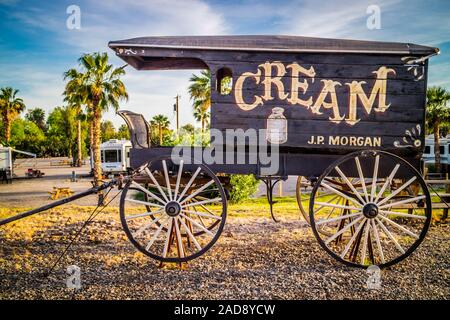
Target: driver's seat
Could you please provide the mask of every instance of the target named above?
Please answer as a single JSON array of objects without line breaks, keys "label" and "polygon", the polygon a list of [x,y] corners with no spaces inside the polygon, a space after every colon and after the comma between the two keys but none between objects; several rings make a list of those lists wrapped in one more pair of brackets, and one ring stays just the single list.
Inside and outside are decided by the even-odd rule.
[{"label": "driver's seat", "polygon": [[130,138],[133,148],[138,149],[151,148],[150,131],[150,127],[148,123],[145,119],[142,114],[140,114],[125,110],[121,110],[117,112],[125,121],[128,127],[130,134]]}]

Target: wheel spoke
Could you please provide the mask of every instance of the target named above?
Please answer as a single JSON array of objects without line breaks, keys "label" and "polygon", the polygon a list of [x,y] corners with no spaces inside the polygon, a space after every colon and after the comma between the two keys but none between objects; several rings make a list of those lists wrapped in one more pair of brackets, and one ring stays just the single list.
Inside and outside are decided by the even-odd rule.
[{"label": "wheel spoke", "polygon": [[135,232],[133,233],[133,237],[135,238],[139,236],[141,233],[160,220],[163,216],[161,216],[157,218],[153,220],[152,220],[145,224],[141,227]]},{"label": "wheel spoke", "polygon": [[416,180],[416,176],[414,176],[399,188],[392,193],[388,196],[380,201],[378,204],[380,206],[384,203],[386,202],[395,196],[403,190],[408,186],[414,181]]},{"label": "wheel spoke", "polygon": [[425,195],[421,195],[416,197],[410,198],[396,202],[382,205],[383,206],[379,206],[379,209],[383,209],[387,207],[391,207],[396,206],[402,204],[408,203],[421,200],[427,197]]},{"label": "wheel spoke", "polygon": [[413,218],[422,219],[426,220],[428,218],[425,216],[417,215],[405,213],[391,211],[385,210],[379,210],[379,212],[389,215],[394,215],[409,218]]},{"label": "wheel spoke", "polygon": [[146,251],[149,251],[154,242],[157,238],[168,221],[164,221],[166,222],[160,224],[160,225],[151,239],[147,244],[146,247]]},{"label": "wheel spoke", "polygon": [[144,170],[151,179],[153,183],[157,188],[160,193],[166,201],[167,202],[169,202],[169,200],[166,195],[163,191],[160,185],[157,180],[156,180],[154,176],[148,168],[147,166]]},{"label": "wheel spoke", "polygon": [[176,183],[174,194],[174,197],[172,197],[176,200],[177,199],[180,183],[183,170],[183,166],[184,162],[183,160],[180,160],[179,170],[178,173]]},{"label": "wheel spoke", "polygon": [[197,189],[194,193],[191,194],[182,201],[179,203],[182,204],[199,194],[204,190],[209,187],[209,186],[215,182],[214,180],[210,180],[208,183],[204,184],[201,188]]},{"label": "wheel spoke", "polygon": [[170,182],[169,178],[168,173],[166,162],[165,160],[162,160],[163,169],[166,182],[167,189],[169,197],[169,198],[172,202],[173,198],[171,190]]},{"label": "wheel spoke", "polygon": [[374,170],[372,179],[372,183],[370,201],[373,202],[374,200],[376,189],[376,184],[378,173],[379,164],[379,160],[380,156],[378,155],[376,155],[375,159]]},{"label": "wheel spoke", "polygon": [[[321,205],[319,208],[315,209],[314,210],[314,214],[315,214],[325,207],[326,207],[325,205]],[[331,202],[338,198],[340,196],[336,195],[331,199],[328,201]],[[334,193],[329,193],[332,194]],[[314,202],[317,203],[319,202]]]},{"label": "wheel spoke", "polygon": [[[331,218],[330,217],[334,212],[336,209],[336,207],[333,207],[332,209],[327,215],[325,219]],[[335,203],[338,204],[341,202],[341,198],[338,198],[337,202]],[[342,213],[342,208],[341,210],[341,215]],[[315,213],[317,212],[316,210]],[[343,198],[342,200],[344,200]]]},{"label": "wheel spoke", "polygon": [[178,221],[178,219],[175,219],[174,221],[176,237],[177,239],[177,244],[179,252],[180,257],[183,258],[184,256],[184,252],[183,243],[181,235],[179,228]]},{"label": "wheel spoke", "polygon": [[380,226],[384,233],[391,239],[398,250],[403,254],[405,253],[405,251],[397,241],[393,235],[391,233],[385,226],[378,218],[375,218],[375,219]]},{"label": "wheel spoke", "polygon": [[382,195],[385,190],[389,184],[393,179],[400,166],[400,164],[396,164],[396,165],[388,177],[383,185],[374,201],[376,203],[377,203],[379,199]]},{"label": "wheel spoke", "polygon": [[372,219],[371,221],[373,233],[374,234],[378,249],[381,261],[384,265],[385,261],[384,254],[380,240],[377,228],[374,220]]},{"label": "wheel spoke", "polygon": [[173,226],[174,218],[170,218],[169,226],[167,229],[167,234],[165,244],[163,250],[163,256],[165,259],[168,253],[169,244],[171,236]]},{"label": "wheel spoke", "polygon": [[357,168],[361,183],[362,187],[365,197],[366,201],[369,202],[369,199],[367,189],[365,182],[365,180],[360,163],[359,158],[357,157],[355,157],[355,161]]},{"label": "wheel spoke", "polygon": [[150,206],[154,207],[163,208],[163,207],[164,206],[153,203],[139,200],[128,198],[127,198],[124,200],[131,202],[141,204],[146,206]]},{"label": "wheel spoke", "polygon": [[185,218],[191,222],[203,231],[207,233],[212,236],[214,236],[214,235],[210,230],[199,224],[195,221],[189,217],[182,213],[180,213],[180,217],[181,216]]},{"label": "wheel spoke", "polygon": [[355,240],[362,228],[366,223],[366,218],[363,219],[363,220],[358,226],[355,232],[347,244],[340,256],[343,260],[345,256],[350,248],[352,244]]},{"label": "wheel spoke", "polygon": [[163,211],[163,209],[161,209],[151,212],[142,213],[142,214],[131,215],[127,217],[124,218],[127,220],[129,220],[142,217],[154,215]]},{"label": "wheel spoke", "polygon": [[402,226],[398,224],[390,219],[382,215],[379,215],[381,218],[390,224],[396,227],[409,235],[414,238],[419,239],[419,236]]},{"label": "wheel spoke", "polygon": [[327,184],[323,182],[322,181],[321,185],[338,195],[356,204],[361,206],[361,205],[356,199],[352,198],[337,190]]},{"label": "wheel spoke", "polygon": [[319,220],[314,224],[319,225],[324,224],[332,222],[337,221],[344,219],[358,216],[362,214],[361,212],[356,212],[358,213],[355,213],[347,215],[342,215],[338,217],[333,218],[324,220]]},{"label": "wheel spoke", "polygon": [[321,205],[325,207],[331,207],[344,209],[353,210],[360,210],[361,208],[354,207],[350,206],[348,206],[337,204],[322,202],[315,202],[315,204]]},{"label": "wheel spoke", "polygon": [[215,214],[205,206],[202,204],[200,204],[200,208],[201,207],[210,214],[213,215]]},{"label": "wheel spoke", "polygon": [[215,219],[217,220],[221,220],[222,218],[220,216],[212,215],[201,212],[188,210],[183,210],[183,209],[180,211],[187,213],[193,214],[204,217]]},{"label": "wheel spoke", "polygon": [[366,249],[367,251],[368,236],[371,228],[371,224],[369,220],[368,222],[367,220],[366,225],[364,228],[363,243],[361,256],[361,260],[360,260],[362,265],[365,265]]},{"label": "wheel spoke", "polygon": [[201,170],[201,166],[200,168],[199,166],[191,178],[188,182],[188,183],[185,187],[180,195],[176,201],[180,201],[184,195],[189,189],[197,176]]},{"label": "wheel spoke", "polygon": [[344,173],[342,172],[338,166],[336,166],[335,169],[345,182],[350,188],[353,192],[358,198],[361,202],[362,203],[364,203],[365,202],[359,193],[353,185],[348,179]]},{"label": "wheel spoke", "polygon": [[365,217],[362,216],[354,220],[339,231],[325,240],[325,244],[327,244],[334,240],[335,239],[340,235],[347,231],[349,229],[359,221]]},{"label": "wheel spoke", "polygon": [[213,198],[215,199],[202,200],[204,201],[197,202],[193,202],[182,205],[182,208],[190,207],[203,204],[214,203],[222,201],[222,198]]},{"label": "wheel spoke", "polygon": [[202,249],[202,248],[198,242],[195,237],[189,229],[183,220],[178,217],[177,217],[180,222],[182,226],[186,231],[186,232],[191,239],[194,243],[198,250],[199,251],[203,250]]},{"label": "wheel spoke", "polygon": [[135,187],[139,189],[154,199],[155,199],[164,205],[166,204],[166,202],[154,194],[150,191],[143,187],[139,184],[133,181],[132,184]]}]

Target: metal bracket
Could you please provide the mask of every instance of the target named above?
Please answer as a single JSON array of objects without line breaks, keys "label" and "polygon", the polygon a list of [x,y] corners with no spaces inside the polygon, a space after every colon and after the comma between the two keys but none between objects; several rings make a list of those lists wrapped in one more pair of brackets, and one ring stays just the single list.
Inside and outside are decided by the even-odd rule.
[{"label": "metal bracket", "polygon": [[272,218],[274,222],[279,222],[275,217],[273,211],[273,206],[276,202],[277,201],[273,201],[273,191],[275,186],[278,182],[287,180],[287,177],[281,176],[270,176],[262,177],[258,176],[257,178],[263,181],[266,186],[266,194],[270,209],[271,218]]}]

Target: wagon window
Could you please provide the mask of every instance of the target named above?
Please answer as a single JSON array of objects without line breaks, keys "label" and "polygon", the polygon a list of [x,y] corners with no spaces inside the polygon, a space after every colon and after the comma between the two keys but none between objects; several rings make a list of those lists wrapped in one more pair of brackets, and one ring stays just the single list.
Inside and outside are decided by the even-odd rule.
[{"label": "wagon window", "polygon": [[425,153],[426,154],[430,154],[431,153],[431,149],[430,146],[425,146],[424,154]]},{"label": "wagon window", "polygon": [[445,151],[444,146],[440,146],[439,150],[440,154],[445,154]]},{"label": "wagon window", "polygon": [[222,95],[229,95],[232,89],[232,72],[229,68],[223,67],[225,68],[222,68],[217,71],[216,82],[216,90]]}]

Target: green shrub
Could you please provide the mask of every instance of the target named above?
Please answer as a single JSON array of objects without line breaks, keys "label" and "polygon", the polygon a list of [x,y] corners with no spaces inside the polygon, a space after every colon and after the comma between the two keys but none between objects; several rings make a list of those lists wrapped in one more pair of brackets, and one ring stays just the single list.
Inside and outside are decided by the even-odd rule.
[{"label": "green shrub", "polygon": [[238,203],[243,201],[243,200],[247,199],[257,191],[258,187],[260,181],[256,179],[254,175],[231,175],[230,183],[231,187],[230,194],[230,202],[234,203]]}]

